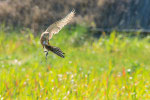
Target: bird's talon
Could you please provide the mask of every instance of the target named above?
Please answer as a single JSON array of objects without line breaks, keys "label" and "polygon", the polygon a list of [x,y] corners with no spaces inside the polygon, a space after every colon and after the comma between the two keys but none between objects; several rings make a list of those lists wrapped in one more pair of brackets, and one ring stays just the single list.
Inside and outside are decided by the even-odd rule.
[{"label": "bird's talon", "polygon": [[46,53],[45,56],[45,57],[47,61],[48,52],[49,51],[43,51]]}]

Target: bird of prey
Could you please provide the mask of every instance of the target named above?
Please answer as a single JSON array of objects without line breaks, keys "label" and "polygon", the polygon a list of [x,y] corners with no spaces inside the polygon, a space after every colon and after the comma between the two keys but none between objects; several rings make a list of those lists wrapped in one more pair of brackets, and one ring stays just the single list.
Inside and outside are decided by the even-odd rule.
[{"label": "bird of prey", "polygon": [[47,28],[46,31],[41,34],[40,41],[44,49],[45,55],[47,60],[48,51],[50,51],[54,53],[63,58],[65,57],[64,54],[66,53],[63,53],[61,49],[57,47],[53,46],[50,45],[49,41],[53,36],[54,35],[58,33],[61,29],[71,21],[75,14],[75,10],[72,10],[67,16],[60,20],[54,23]]}]

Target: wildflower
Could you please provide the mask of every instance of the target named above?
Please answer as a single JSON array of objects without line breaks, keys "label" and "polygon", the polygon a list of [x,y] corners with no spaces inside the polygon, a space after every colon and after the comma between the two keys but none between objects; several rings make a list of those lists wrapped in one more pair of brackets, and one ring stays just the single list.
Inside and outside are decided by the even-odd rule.
[{"label": "wildflower", "polygon": [[48,97],[46,97],[46,100],[48,100]]},{"label": "wildflower", "polygon": [[61,91],[58,89],[57,92],[58,93]]},{"label": "wildflower", "polygon": [[86,85],[85,83],[85,87],[88,87],[87,83]]},{"label": "wildflower", "polygon": [[71,78],[75,77],[73,76],[75,75],[71,75]]},{"label": "wildflower", "polygon": [[66,96],[62,99],[66,99],[68,97]]},{"label": "wildflower", "polygon": [[130,77],[128,78],[131,80],[134,78]]},{"label": "wildflower", "polygon": [[68,75],[71,73],[67,72],[65,73]]},{"label": "wildflower", "polygon": [[122,73],[121,75],[121,72],[119,72],[118,77],[121,77]]},{"label": "wildflower", "polygon": [[22,62],[20,61],[19,60],[18,65],[21,66]]},{"label": "wildflower", "polygon": [[18,63],[18,60],[16,59],[15,58],[14,63]]},{"label": "wildflower", "polygon": [[54,82],[53,78],[51,81],[52,82]]},{"label": "wildflower", "polygon": [[62,78],[57,79],[60,81],[62,81]]},{"label": "wildflower", "polygon": [[127,69],[127,72],[131,72],[131,69]]},{"label": "wildflower", "polygon": [[88,74],[92,73],[90,72],[92,71],[88,71]]},{"label": "wildflower", "polygon": [[136,82],[135,85],[136,87],[138,84],[138,82]]},{"label": "wildflower", "polygon": [[72,91],[76,92],[78,90],[75,89]]},{"label": "wildflower", "polygon": [[124,77],[126,76],[126,72],[124,67],[123,66],[122,73]]},{"label": "wildflower", "polygon": [[41,88],[41,91],[45,90],[43,89],[45,88]]},{"label": "wildflower", "polygon": [[73,63],[71,62],[73,61],[69,61],[69,64]]},{"label": "wildflower", "polygon": [[87,75],[84,76],[87,78]]},{"label": "wildflower", "polygon": [[79,70],[81,71],[82,69],[80,66]]},{"label": "wildflower", "polygon": [[28,83],[26,82],[22,83],[25,85]]},{"label": "wildflower", "polygon": [[137,93],[134,92],[132,93],[131,94],[131,95],[135,95]]},{"label": "wildflower", "polygon": [[93,79],[92,82],[95,82],[95,79]]},{"label": "wildflower", "polygon": [[54,90],[54,87],[51,89]]},{"label": "wildflower", "polygon": [[74,82],[73,78],[71,81],[72,85]]},{"label": "wildflower", "polygon": [[39,72],[38,76],[39,75],[40,78],[42,76],[40,72]]},{"label": "wildflower", "polygon": [[147,85],[144,86],[147,88],[149,88],[149,86]]},{"label": "wildflower", "polygon": [[68,96],[70,93],[70,91],[68,91],[67,94]]},{"label": "wildflower", "polygon": [[52,71],[48,72],[52,74],[53,72]]},{"label": "wildflower", "polygon": [[124,86],[120,89],[125,89],[125,86]]},{"label": "wildflower", "polygon": [[62,75],[63,74],[58,74],[58,78],[59,76],[61,79]]}]

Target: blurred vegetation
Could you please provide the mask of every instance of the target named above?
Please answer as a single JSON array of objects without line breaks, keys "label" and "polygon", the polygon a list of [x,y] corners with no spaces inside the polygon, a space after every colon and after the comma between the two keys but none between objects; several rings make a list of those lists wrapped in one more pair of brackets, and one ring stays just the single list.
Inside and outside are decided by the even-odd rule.
[{"label": "blurred vegetation", "polygon": [[7,27],[11,25],[15,27],[23,27],[32,29],[32,31],[36,36],[38,31],[42,31],[46,29],[49,25],[65,16],[74,8],[76,11],[76,17],[73,22],[80,24],[85,24],[94,27],[98,27],[106,29],[109,28],[133,29],[138,29],[136,28],[145,29],[149,29],[150,25],[149,20],[150,12],[149,8],[150,2],[149,0],[71,0],[73,1],[67,0],[0,0],[0,24],[2,23],[6,23]]},{"label": "blurred vegetation", "polygon": [[52,53],[49,53],[48,59],[46,63],[45,56],[42,46],[39,41],[40,36],[34,37],[31,31],[6,31],[5,27],[0,29],[0,99],[9,100],[9,99],[22,100],[30,100],[28,99],[34,100],[38,99],[42,100],[47,99],[45,100],[70,99],[76,99],[81,100],[85,99],[106,100],[110,99],[111,100],[117,99],[122,100],[126,99],[133,100],[138,99],[145,100],[149,100],[150,96],[150,79],[149,75],[150,71],[150,49],[150,36],[142,38],[138,37],[130,37],[124,33],[125,34],[121,34],[117,32],[112,32],[110,36],[106,36],[105,33],[98,39],[93,39],[88,32],[85,27],[81,26],[77,26],[69,29],[68,28],[64,29],[51,40],[50,41],[52,45],[60,47],[66,54],[66,57],[63,59],[59,57]]}]

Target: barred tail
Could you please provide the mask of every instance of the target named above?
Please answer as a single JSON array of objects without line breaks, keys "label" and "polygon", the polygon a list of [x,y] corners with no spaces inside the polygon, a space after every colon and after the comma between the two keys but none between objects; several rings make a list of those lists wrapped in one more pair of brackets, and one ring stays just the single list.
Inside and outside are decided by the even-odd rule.
[{"label": "barred tail", "polygon": [[45,45],[45,48],[49,51],[51,51],[59,56],[63,58],[65,57],[64,54],[66,54],[62,52],[60,48],[51,46],[49,45]]}]

